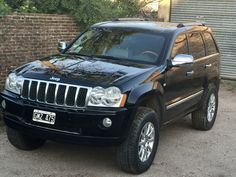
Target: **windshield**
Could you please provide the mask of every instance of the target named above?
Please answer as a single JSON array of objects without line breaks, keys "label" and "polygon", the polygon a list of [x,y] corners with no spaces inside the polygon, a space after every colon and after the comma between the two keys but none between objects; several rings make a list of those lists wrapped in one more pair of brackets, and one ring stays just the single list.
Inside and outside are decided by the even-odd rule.
[{"label": "windshield", "polygon": [[134,30],[110,29],[91,29],[80,36],[72,45],[67,51],[66,53],[76,53],[76,54],[92,56],[97,57],[101,57],[115,59],[120,59],[132,61],[154,63],[158,61],[164,45],[165,39],[164,37],[157,34],[154,34],[150,32],[145,32]]}]

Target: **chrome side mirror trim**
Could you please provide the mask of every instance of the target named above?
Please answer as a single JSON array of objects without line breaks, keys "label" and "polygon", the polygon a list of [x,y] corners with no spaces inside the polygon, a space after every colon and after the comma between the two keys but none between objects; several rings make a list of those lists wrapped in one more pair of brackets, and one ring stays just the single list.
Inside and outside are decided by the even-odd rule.
[{"label": "chrome side mirror trim", "polygon": [[173,60],[172,58],[171,65],[174,66],[178,66],[185,65],[189,64],[189,65],[193,64],[194,60],[193,56],[192,55],[182,54],[178,54]]},{"label": "chrome side mirror trim", "polygon": [[66,49],[67,45],[67,43],[63,41],[61,42],[59,42],[58,45],[58,51],[61,52]]}]

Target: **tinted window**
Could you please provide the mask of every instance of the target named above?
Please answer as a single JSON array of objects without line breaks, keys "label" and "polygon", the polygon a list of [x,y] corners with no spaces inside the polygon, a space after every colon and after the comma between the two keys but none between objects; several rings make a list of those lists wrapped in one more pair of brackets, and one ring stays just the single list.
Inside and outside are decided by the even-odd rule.
[{"label": "tinted window", "polygon": [[188,34],[189,44],[189,54],[193,56],[195,60],[196,59],[206,56],[205,55],[205,49],[204,45],[203,40],[200,33],[191,33],[193,34]]},{"label": "tinted window", "polygon": [[165,40],[165,36],[137,30],[119,29],[91,29],[86,32],[75,41],[73,45],[69,48],[67,52],[77,53],[77,54],[101,57],[111,58],[134,61],[139,61],[144,62],[153,63],[157,62],[160,57],[162,51],[164,46]]},{"label": "tinted window", "polygon": [[187,38],[185,34],[180,34],[182,35],[179,35],[176,39],[172,52],[171,57],[173,58],[178,54],[188,54],[188,51]]},{"label": "tinted window", "polygon": [[205,43],[206,47],[206,51],[207,55],[209,55],[214,54],[218,52],[214,41],[211,34],[209,33],[204,33]]}]

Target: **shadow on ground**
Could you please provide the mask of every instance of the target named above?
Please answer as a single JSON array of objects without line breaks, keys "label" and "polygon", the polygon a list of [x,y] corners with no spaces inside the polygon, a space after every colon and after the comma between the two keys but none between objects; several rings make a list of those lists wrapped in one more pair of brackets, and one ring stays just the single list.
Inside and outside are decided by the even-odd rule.
[{"label": "shadow on ground", "polygon": [[[190,116],[181,119],[176,122],[162,128],[160,134],[160,145],[152,167],[145,173],[139,176],[150,177],[234,177],[236,174],[236,142],[236,118],[236,101],[235,92],[223,87],[220,92],[220,100],[218,116],[214,128],[210,131],[199,131],[192,129]],[[29,177],[39,176],[48,177],[110,177],[133,176],[123,172],[117,167],[116,160],[116,147],[101,147],[66,144],[48,141],[43,147],[34,151],[20,151],[11,146],[7,140],[2,121],[0,121],[0,176],[7,177],[22,176]]]}]

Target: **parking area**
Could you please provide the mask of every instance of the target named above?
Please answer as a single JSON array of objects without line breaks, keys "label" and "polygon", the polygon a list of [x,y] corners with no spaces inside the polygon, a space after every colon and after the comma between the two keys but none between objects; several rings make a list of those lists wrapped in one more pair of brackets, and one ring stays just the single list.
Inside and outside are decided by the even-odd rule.
[{"label": "parking area", "polygon": [[[236,84],[227,82],[221,87],[220,94],[220,98],[219,109],[216,123],[212,130],[207,132],[199,131],[192,129],[190,117],[186,117],[166,127],[162,127],[161,134],[160,145],[154,163],[148,171],[140,176],[149,177],[236,177]],[[116,151],[115,147],[92,147],[57,143],[53,142],[48,142],[41,148],[37,150],[28,152],[18,150],[9,144],[4,129],[3,123],[0,122],[0,177],[7,177],[21,176],[32,177],[36,176],[51,177],[111,177],[132,176],[121,171],[116,164]]]}]

